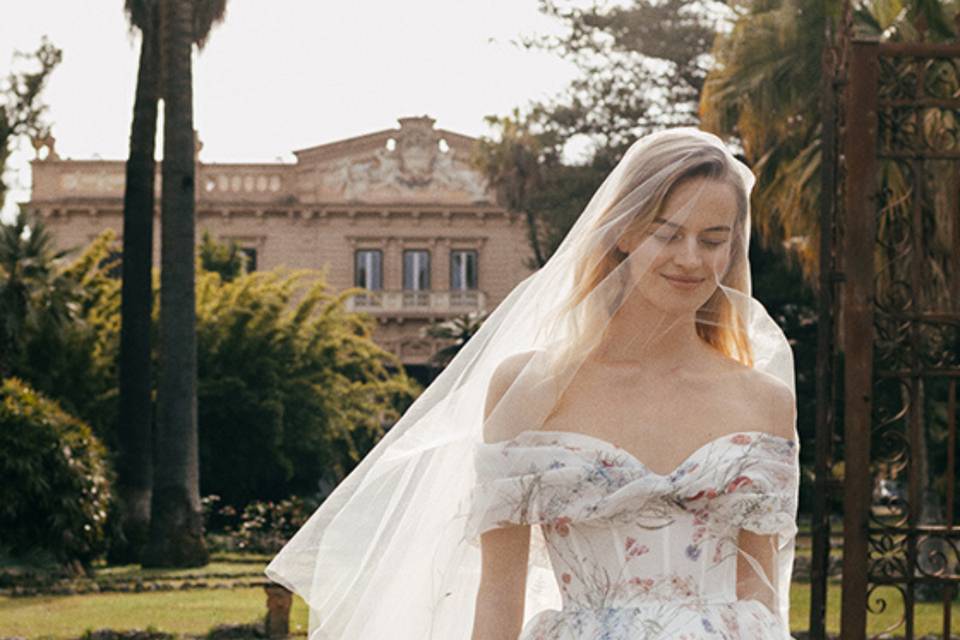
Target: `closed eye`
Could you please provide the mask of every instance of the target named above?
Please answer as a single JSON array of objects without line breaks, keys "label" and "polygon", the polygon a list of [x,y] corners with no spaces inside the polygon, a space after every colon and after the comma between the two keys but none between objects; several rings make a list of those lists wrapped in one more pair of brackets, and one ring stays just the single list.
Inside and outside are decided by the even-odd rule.
[{"label": "closed eye", "polygon": [[[726,244],[727,240],[701,240],[702,243],[708,246],[713,247],[718,247],[724,244]],[[655,234],[654,237],[662,241],[671,242],[675,240],[680,239],[679,235],[664,236]]]}]

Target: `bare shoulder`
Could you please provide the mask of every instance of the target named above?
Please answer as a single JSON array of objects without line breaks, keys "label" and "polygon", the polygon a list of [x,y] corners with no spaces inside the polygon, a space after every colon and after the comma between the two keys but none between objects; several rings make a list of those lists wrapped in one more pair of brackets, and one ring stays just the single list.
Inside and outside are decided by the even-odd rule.
[{"label": "bare shoulder", "polygon": [[495,408],[503,397],[507,390],[516,380],[536,351],[532,350],[511,355],[506,358],[497,366],[492,375],[488,387],[485,401],[484,414],[484,439],[489,442],[496,441],[512,437],[517,434],[510,431],[520,427],[516,424],[511,424],[507,421],[495,419],[490,420]]},{"label": "bare shoulder", "polygon": [[792,390],[784,383],[778,379],[766,373],[752,369],[746,369],[743,374],[746,383],[752,409],[763,424],[763,430],[777,436],[789,439],[795,439],[796,409],[796,402]]}]

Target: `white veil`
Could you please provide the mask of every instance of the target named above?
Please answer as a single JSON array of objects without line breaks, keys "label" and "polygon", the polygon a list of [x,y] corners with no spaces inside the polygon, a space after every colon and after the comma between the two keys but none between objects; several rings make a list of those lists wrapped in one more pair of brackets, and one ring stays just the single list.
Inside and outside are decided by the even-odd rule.
[{"label": "white veil", "polygon": [[[476,452],[478,445],[542,427],[584,362],[606,344],[607,328],[626,302],[645,295],[666,321],[636,326],[635,334],[622,348],[635,356],[670,332],[673,317],[689,316],[691,299],[703,300],[694,307],[697,335],[715,352],[763,374],[794,395],[792,352],[783,334],[751,292],[747,252],[750,229],[748,197],[755,178],[713,135],[682,127],[650,135],[635,142],[601,186],[547,265],[521,282],[489,316],[483,326],[351,474],[336,489],[265,569],[269,578],[300,595],[311,608],[310,639],[468,640],[471,634],[481,569],[480,532],[471,526],[477,481]],[[788,591],[793,560],[798,469],[793,463],[782,471],[780,486],[774,487],[779,507],[757,531],[768,535],[774,550],[773,574],[766,581],[778,614],[788,621]],[[561,602],[541,532],[533,527],[526,585],[525,619]],[[727,184],[736,203],[731,231],[710,231],[688,241],[677,226],[704,213],[698,203],[705,184]],[[687,289],[661,279],[666,275],[681,275],[670,260],[671,251],[690,249],[692,242],[709,257],[690,274],[708,279]],[[495,371],[518,358],[523,361],[492,408],[485,405]],[[664,435],[682,433],[678,425],[663,424]],[[671,204],[669,224],[655,220]]]}]

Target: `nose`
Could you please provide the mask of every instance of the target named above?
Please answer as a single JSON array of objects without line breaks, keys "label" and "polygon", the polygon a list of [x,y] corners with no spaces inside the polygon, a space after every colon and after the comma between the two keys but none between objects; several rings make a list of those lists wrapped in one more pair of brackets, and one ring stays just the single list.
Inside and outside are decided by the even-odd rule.
[{"label": "nose", "polygon": [[696,238],[685,238],[673,256],[673,262],[685,270],[692,271],[700,268],[703,262],[703,258],[699,249]]}]

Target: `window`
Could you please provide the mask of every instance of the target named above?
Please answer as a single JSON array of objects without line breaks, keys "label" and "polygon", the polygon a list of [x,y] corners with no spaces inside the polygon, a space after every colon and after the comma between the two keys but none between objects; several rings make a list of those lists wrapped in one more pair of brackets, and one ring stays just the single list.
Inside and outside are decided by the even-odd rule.
[{"label": "window", "polygon": [[451,252],[451,258],[450,289],[455,291],[472,290],[477,289],[478,285],[477,278],[477,266],[478,256],[476,250],[455,250]]},{"label": "window", "polygon": [[251,273],[257,270],[257,249],[253,247],[240,247],[240,252],[244,255],[246,272]]},{"label": "window", "polygon": [[406,250],[403,254],[403,287],[405,290],[422,291],[430,290],[430,256],[428,250]]},{"label": "window", "polygon": [[382,290],[382,252],[379,250],[373,250],[365,249],[356,251],[355,274],[355,286],[361,287],[371,290]]}]

